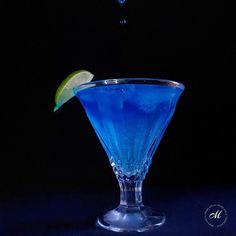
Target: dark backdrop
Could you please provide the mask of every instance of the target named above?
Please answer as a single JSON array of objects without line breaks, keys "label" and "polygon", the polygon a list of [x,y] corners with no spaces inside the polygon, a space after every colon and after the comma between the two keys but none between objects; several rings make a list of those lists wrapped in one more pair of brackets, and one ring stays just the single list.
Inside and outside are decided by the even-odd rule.
[{"label": "dark backdrop", "polygon": [[183,185],[230,184],[234,183],[235,133],[235,113],[236,102],[233,82],[235,78],[235,47],[233,35],[233,23],[222,1],[211,3],[196,1],[141,1],[129,0],[124,8],[128,25],[119,25],[120,8],[115,0],[92,0],[68,2],[32,1],[27,3],[20,1],[7,1],[2,10],[4,20],[3,37],[7,41],[2,45],[5,50],[3,68],[6,73],[1,79],[3,86],[1,90],[3,97],[1,101],[2,136],[1,147],[1,191],[12,193],[42,191],[76,191],[80,189],[107,188],[118,187],[105,153],[98,140],[80,104],[74,98],[57,112],[53,113],[55,91],[62,80],[70,73],[78,69],[87,69],[96,75],[98,79],[117,77],[151,77],[175,80],[185,84],[186,88],[178,104],[176,112],[153,159],[145,184],[146,187],[160,185]]}]

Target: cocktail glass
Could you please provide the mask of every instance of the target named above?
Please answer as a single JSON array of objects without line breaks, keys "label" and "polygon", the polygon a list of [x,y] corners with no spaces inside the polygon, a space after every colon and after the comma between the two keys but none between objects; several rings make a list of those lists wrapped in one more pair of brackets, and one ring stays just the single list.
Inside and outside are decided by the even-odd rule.
[{"label": "cocktail glass", "polygon": [[83,84],[75,88],[74,92],[84,108],[87,115],[108,156],[111,165],[119,183],[120,189],[120,203],[118,207],[106,213],[97,219],[97,224],[106,229],[118,232],[128,232],[133,231],[140,232],[159,227],[165,223],[165,216],[162,214],[158,214],[149,208],[144,206],[142,202],[142,184],[152,160],[153,155],[155,152],[168,124],[173,116],[177,102],[184,89],[184,85],[173,81],[156,79],[140,78],[132,78],[128,79],[114,79],[98,81]]}]

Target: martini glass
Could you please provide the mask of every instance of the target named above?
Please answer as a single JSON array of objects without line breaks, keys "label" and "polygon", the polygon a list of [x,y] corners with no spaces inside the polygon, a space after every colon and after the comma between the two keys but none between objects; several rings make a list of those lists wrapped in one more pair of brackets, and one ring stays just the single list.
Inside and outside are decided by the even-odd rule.
[{"label": "martini glass", "polygon": [[151,208],[144,206],[142,202],[142,184],[152,160],[153,155],[155,152],[168,124],[173,116],[177,102],[184,89],[184,85],[173,81],[156,79],[140,78],[131,78],[129,79],[114,79],[91,82],[76,87],[74,92],[84,108],[87,115],[108,156],[111,165],[119,183],[120,189],[120,203],[118,207],[109,211],[98,218],[97,224],[106,229],[118,232],[129,232],[133,231],[140,232],[159,227],[165,223],[165,216],[154,212]]}]

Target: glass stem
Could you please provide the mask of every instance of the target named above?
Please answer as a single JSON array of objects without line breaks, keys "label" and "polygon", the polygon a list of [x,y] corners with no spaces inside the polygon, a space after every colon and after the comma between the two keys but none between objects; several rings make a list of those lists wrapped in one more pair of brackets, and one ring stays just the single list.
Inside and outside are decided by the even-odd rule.
[{"label": "glass stem", "polygon": [[142,201],[142,181],[137,182],[133,182],[119,181],[120,191],[120,204],[121,206],[130,207],[138,207],[143,206]]}]

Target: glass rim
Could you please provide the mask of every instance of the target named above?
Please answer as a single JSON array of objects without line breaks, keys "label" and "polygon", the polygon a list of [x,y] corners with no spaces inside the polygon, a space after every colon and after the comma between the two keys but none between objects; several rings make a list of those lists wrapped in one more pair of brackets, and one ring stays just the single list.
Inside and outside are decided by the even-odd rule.
[{"label": "glass rim", "polygon": [[86,83],[84,83],[76,87],[75,90],[78,91],[83,90],[89,88],[100,86],[112,85],[127,84],[138,84],[157,85],[167,87],[179,88],[183,90],[185,89],[185,86],[181,83],[171,80],[155,78],[115,78],[113,79],[97,80]]}]

